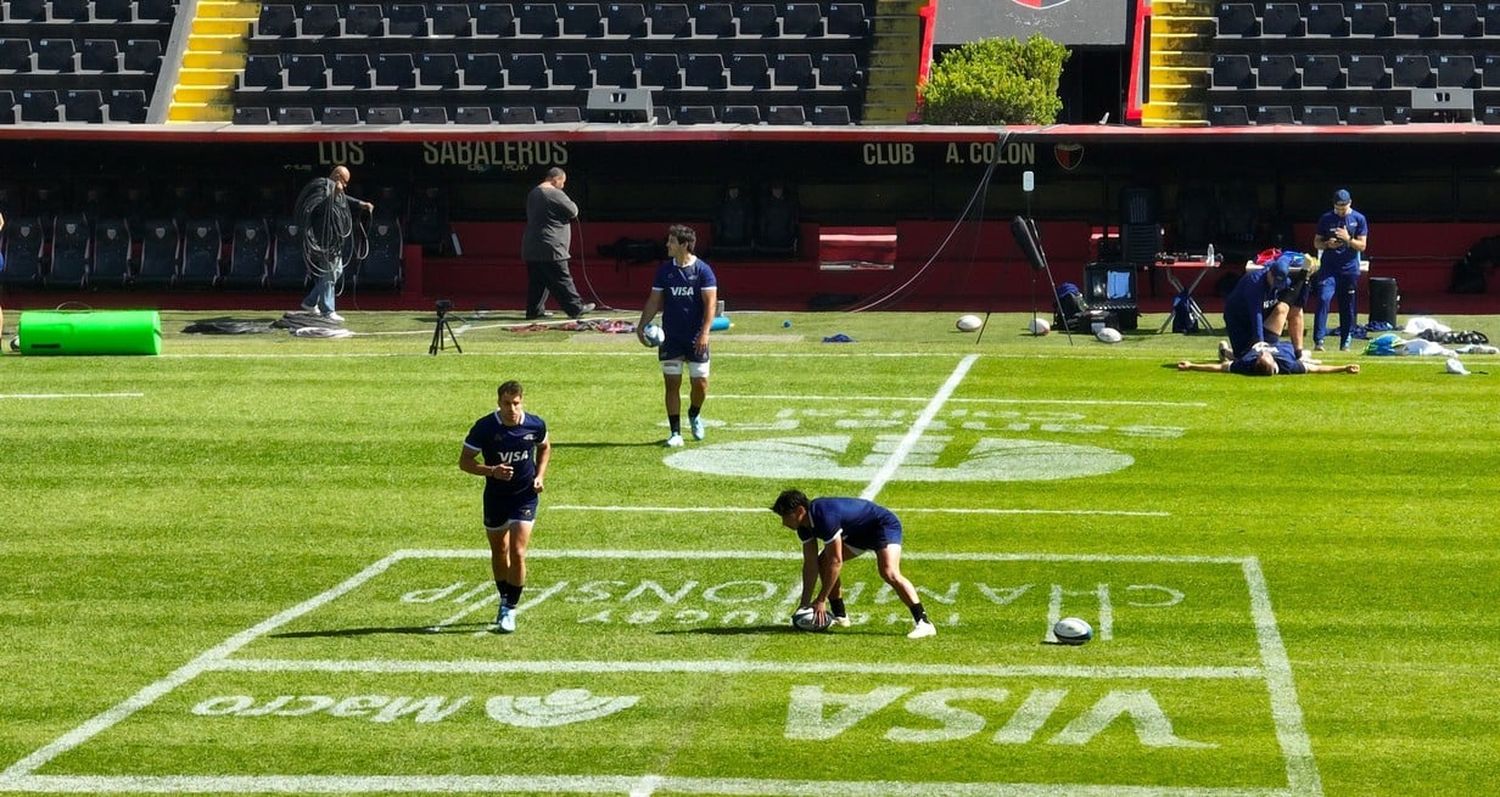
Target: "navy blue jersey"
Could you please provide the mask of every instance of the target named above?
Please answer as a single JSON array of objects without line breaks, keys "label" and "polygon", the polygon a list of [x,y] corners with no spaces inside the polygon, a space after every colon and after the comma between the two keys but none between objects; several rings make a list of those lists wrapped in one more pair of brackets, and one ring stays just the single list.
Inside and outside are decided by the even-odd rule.
[{"label": "navy blue jersey", "polygon": [[704,320],[703,291],[708,288],[716,288],[716,279],[710,265],[695,257],[687,266],[680,266],[674,261],[670,260],[660,266],[653,283],[653,290],[662,292],[661,321],[667,343],[677,343],[679,349],[684,343],[690,348],[700,333]]},{"label": "navy blue jersey", "polygon": [[825,544],[841,537],[845,545],[864,550],[880,549],[889,544],[899,544],[901,540],[901,525],[895,515],[887,509],[868,500],[856,498],[819,498],[811,500],[808,513],[813,528],[801,528],[797,530],[798,538],[805,543],[817,538]]},{"label": "navy blue jersey", "polygon": [[532,490],[536,474],[535,447],[547,439],[545,420],[528,413],[523,413],[520,423],[514,426],[505,426],[497,410],[479,419],[470,430],[464,442],[465,447],[480,452],[486,465],[508,464],[514,469],[510,480],[486,478],[486,493],[512,494]]},{"label": "navy blue jersey", "polygon": [[[1369,235],[1367,218],[1352,208],[1344,217],[1332,211],[1325,212],[1318,221],[1317,234],[1325,239],[1335,241],[1335,231],[1341,227],[1347,229],[1351,239]],[[1324,248],[1320,258],[1320,272],[1324,277],[1338,274],[1349,276],[1358,276],[1361,256],[1350,244],[1342,244],[1336,248]]]},{"label": "navy blue jersey", "polygon": [[[1306,373],[1306,368],[1297,357],[1293,344],[1286,342],[1278,342],[1272,346],[1272,355],[1278,368],[1277,375],[1298,375]],[[1260,352],[1252,348],[1242,356],[1230,362],[1230,373],[1252,376],[1261,376],[1266,375],[1255,370],[1255,364],[1259,357]]]}]

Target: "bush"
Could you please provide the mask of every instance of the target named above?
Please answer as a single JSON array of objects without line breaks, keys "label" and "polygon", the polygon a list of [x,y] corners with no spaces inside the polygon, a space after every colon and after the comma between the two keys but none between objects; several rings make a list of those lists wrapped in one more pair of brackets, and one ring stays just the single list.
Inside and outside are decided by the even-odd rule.
[{"label": "bush", "polygon": [[1063,64],[1070,54],[1065,47],[1034,33],[1024,43],[1014,39],[984,39],[968,43],[948,53],[933,66],[931,76],[924,89],[924,121],[929,124],[975,125],[1026,124],[1050,124],[1055,122],[1062,105],[1057,93]]}]

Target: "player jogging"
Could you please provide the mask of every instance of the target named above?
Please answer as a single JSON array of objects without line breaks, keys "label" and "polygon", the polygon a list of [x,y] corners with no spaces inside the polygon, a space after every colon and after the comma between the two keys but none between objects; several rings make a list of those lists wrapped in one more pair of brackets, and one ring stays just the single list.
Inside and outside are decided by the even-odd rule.
[{"label": "player jogging", "polygon": [[709,265],[695,256],[696,233],[684,224],[669,227],[666,244],[670,260],[659,268],[636,328],[638,338],[645,345],[644,330],[660,310],[662,317],[662,327],[665,338],[658,351],[665,387],[665,405],[670,431],[664,445],[671,447],[684,446],[680,418],[681,406],[680,387],[685,364],[690,380],[689,424],[694,440],[703,440],[705,432],[700,413],[706,397],[709,373],[709,335],[716,305],[717,285],[714,273]]},{"label": "player jogging", "polygon": [[[492,571],[501,601],[495,625],[500,633],[513,633],[516,629],[515,612],[526,580],[525,557],[535,519],[539,493],[544,490],[544,477],[550,457],[550,446],[545,421],[539,417],[525,413],[523,407],[523,385],[513,380],[502,383],[498,389],[498,410],[476,421],[465,439],[459,462],[460,469],[467,473],[486,477],[483,499],[483,519],[491,550]],[[484,465],[477,460],[482,453]]]},{"label": "player jogging", "polygon": [[[912,639],[936,636],[936,629],[928,617],[911,582],[899,572],[903,536],[901,522],[890,510],[865,499],[825,497],[811,500],[799,490],[790,489],[782,492],[770,509],[780,517],[784,526],[796,532],[803,546],[802,591],[800,606],[813,608],[818,626],[824,626],[828,609],[832,608],[833,624],[848,627],[849,621],[842,597],[840,576],[843,562],[872,549],[875,553],[879,574],[909,609],[915,624],[907,636]],[[822,586],[814,594],[814,588],[821,581]]]}]

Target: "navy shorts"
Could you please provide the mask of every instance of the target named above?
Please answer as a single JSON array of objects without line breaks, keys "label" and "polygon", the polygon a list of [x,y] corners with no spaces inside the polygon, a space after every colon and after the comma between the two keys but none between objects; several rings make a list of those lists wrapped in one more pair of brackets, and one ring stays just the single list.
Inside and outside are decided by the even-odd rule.
[{"label": "navy shorts", "polygon": [[682,341],[669,338],[658,348],[658,360],[663,361],[678,359],[693,363],[705,363],[709,361],[709,350],[705,349],[702,355],[697,354],[693,340]]},{"label": "navy shorts", "polygon": [[514,522],[534,522],[539,501],[537,493],[529,489],[518,493],[508,494],[494,494],[486,492],[484,498],[484,525],[487,530],[499,530]]},{"label": "navy shorts", "polygon": [[845,537],[844,544],[850,559],[870,550],[880,550],[892,545],[901,545],[903,540],[903,532],[900,520],[892,516],[877,530],[873,532],[862,533],[853,537]]}]

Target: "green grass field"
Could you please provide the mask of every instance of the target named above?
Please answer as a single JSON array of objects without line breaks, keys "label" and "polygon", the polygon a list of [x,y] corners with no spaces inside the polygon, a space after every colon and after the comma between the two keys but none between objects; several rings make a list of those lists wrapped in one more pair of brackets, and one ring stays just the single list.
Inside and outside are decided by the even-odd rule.
[{"label": "green grass field", "polygon": [[[1159,315],[1119,345],[1022,334],[1027,315],[996,315],[982,342],[952,330],[953,314],[744,314],[715,339],[707,440],[667,451],[658,367],[630,335],[505,332],[507,317],[467,319],[460,353],[426,356],[432,320],[413,313],[349,313],[352,329],[388,333],[340,340],[179,335],[190,314],[165,313],[162,358],[0,358],[0,667],[0,793],[312,792],[674,794],[1480,795],[1496,793],[1500,566],[1493,501],[1500,483],[1495,376],[1446,376],[1441,360],[1327,355],[1327,362],[1361,361],[1363,374],[1266,379],[1175,372],[1177,358],[1211,359],[1212,336],[1153,335]],[[845,565],[855,626],[825,634],[795,633],[785,621],[797,598],[797,544],[765,506],[789,485],[816,495],[873,495],[905,521],[905,565],[940,631],[932,640],[906,640],[910,619],[865,557]],[[489,634],[495,602],[480,518],[480,481],[456,468],[462,437],[509,377],[526,383],[526,410],[546,418],[554,447],[517,634]],[[1099,636],[1082,648],[1044,643],[1049,617],[1084,617]],[[1444,319],[1494,334],[1493,317]],[[1500,357],[1465,360],[1500,375]],[[822,344],[837,331],[858,342]]]}]

